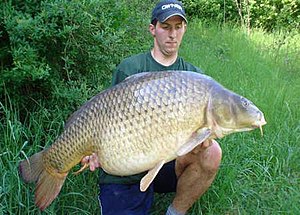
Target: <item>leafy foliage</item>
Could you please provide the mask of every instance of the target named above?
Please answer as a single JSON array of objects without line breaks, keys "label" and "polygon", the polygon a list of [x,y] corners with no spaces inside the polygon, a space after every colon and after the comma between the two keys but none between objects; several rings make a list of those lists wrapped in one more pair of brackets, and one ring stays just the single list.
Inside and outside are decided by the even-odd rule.
[{"label": "leafy foliage", "polygon": [[248,22],[249,26],[262,28],[266,30],[271,31],[275,29],[283,29],[288,30],[295,29],[299,29],[300,17],[300,2],[297,0],[227,0],[183,0],[184,4],[185,4],[187,13],[193,17],[197,17],[203,19],[220,23],[226,22],[243,23]]},{"label": "leafy foliage", "polygon": [[[123,57],[146,48],[150,44],[144,42],[146,31],[145,19],[149,16],[147,9],[137,14],[133,9],[138,1],[114,1],[104,0],[100,1],[92,0],[84,1],[50,0],[42,1],[17,1],[1,3],[3,8],[0,12],[3,16],[0,24],[1,28],[1,45],[0,54],[1,58],[0,89],[0,98],[4,98],[4,89],[10,96],[12,100],[27,108],[31,108],[35,106],[32,101],[42,100],[55,101],[56,105],[77,106],[89,97],[109,85],[112,70]],[[143,12],[148,16],[140,16]]]}]

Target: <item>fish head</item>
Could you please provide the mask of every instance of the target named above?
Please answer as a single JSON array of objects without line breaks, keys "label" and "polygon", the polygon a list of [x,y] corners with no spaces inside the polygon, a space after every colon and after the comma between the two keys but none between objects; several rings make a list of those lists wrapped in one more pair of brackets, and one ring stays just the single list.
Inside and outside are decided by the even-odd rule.
[{"label": "fish head", "polygon": [[224,88],[222,89],[218,89],[216,92],[212,93],[208,103],[207,113],[208,121],[214,132],[216,137],[220,138],[228,134],[232,133],[252,130],[259,127],[262,135],[262,126],[266,124],[263,112],[256,107],[252,102],[244,97],[234,93]]}]

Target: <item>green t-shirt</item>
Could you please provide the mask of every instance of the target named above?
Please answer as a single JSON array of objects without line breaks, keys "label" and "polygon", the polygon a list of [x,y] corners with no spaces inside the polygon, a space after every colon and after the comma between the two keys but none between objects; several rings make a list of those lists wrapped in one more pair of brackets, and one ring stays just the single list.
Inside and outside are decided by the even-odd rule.
[{"label": "green t-shirt", "polygon": [[189,63],[184,61],[183,58],[179,57],[177,59],[172,65],[168,66],[166,66],[162,65],[155,60],[152,56],[150,52],[145,52],[147,53],[144,53],[132,56],[123,60],[116,69],[113,75],[112,84],[113,86],[119,83],[129,76],[137,73],[158,71],[177,70],[192,71],[196,72],[203,73],[198,67],[196,67]]},{"label": "green t-shirt", "polygon": [[[113,75],[112,84],[113,86],[119,83],[129,76],[137,73],[146,72],[164,71],[171,70],[177,70],[192,71],[196,72],[203,73],[198,67],[196,67],[189,63],[184,61],[183,58],[179,57],[176,60],[172,65],[166,66],[162,65],[156,61],[152,56],[150,52],[144,53],[132,56],[123,60],[116,69]],[[130,176],[125,176],[123,177],[110,175],[106,173],[100,168],[100,183],[108,183],[125,184],[129,184],[138,183],[141,179],[147,172]]]}]

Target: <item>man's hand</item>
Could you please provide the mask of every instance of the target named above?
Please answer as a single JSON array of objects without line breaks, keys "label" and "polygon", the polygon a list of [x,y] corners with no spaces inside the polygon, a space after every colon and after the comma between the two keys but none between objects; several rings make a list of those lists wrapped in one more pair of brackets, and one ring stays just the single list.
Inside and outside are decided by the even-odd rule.
[{"label": "man's hand", "polygon": [[191,153],[196,154],[197,154],[201,151],[204,151],[209,147],[215,142],[218,143],[213,139],[208,139],[210,140],[206,140],[202,143],[196,147],[191,151]]},{"label": "man's hand", "polygon": [[92,153],[92,155],[83,157],[82,161],[81,159],[81,164],[84,168],[85,167],[89,166],[90,171],[94,171],[101,166],[99,162],[98,157],[95,153]]},{"label": "man's hand", "polygon": [[[81,165],[82,165],[81,169],[74,174],[78,174],[88,167],[89,167],[90,171],[95,171],[96,169],[101,167],[101,165],[99,162],[98,155],[97,157],[96,153],[92,153],[92,155],[83,157],[81,161]],[[216,141],[214,140],[206,140],[192,151],[193,154],[196,154],[207,149],[210,145],[211,146],[213,141]]]}]

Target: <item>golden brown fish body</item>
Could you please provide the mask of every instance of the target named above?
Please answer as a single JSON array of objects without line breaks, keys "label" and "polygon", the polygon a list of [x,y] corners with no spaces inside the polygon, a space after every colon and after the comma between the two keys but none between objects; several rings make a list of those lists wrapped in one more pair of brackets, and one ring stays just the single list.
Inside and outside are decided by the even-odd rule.
[{"label": "golden brown fish body", "polygon": [[[85,156],[95,152],[98,156],[102,168],[108,173],[122,176],[131,175],[150,170],[142,180],[140,189],[145,191],[163,164],[189,152],[199,144],[209,138],[221,137],[227,134],[240,131],[252,130],[256,127],[260,127],[266,123],[262,112],[246,99],[226,89],[209,77],[201,74],[190,72],[170,71],[168,72],[155,72],[138,74],[128,78],[123,82],[98,94],[81,107],[78,111],[73,114],[67,123],[64,131],[54,144],[47,149],[33,156],[27,161],[20,162],[20,171],[25,181],[29,182],[37,181],[36,203],[42,210],[49,205],[58,194],[68,172]],[[55,190],[52,194],[48,194],[49,189]]]}]

